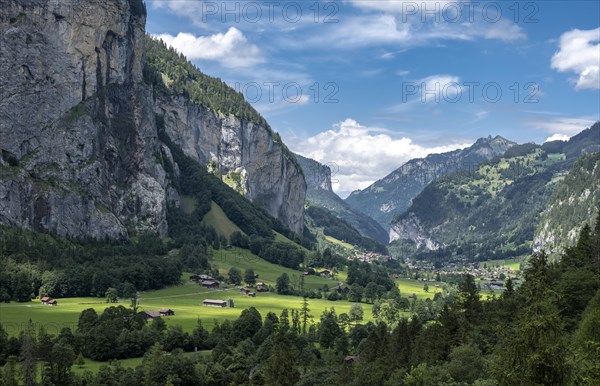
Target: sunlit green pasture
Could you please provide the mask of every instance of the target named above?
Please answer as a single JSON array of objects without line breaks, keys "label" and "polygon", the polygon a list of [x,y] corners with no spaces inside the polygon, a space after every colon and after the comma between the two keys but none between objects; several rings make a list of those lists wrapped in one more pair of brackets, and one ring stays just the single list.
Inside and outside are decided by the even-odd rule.
[{"label": "sunlit green pasture", "polygon": [[[420,280],[409,279],[403,278],[395,280],[395,282],[399,289],[402,296],[406,297],[413,294],[418,298],[424,299],[425,298],[433,298],[436,292],[442,292],[442,283],[436,282],[424,282]],[[425,291],[424,286],[426,283],[428,286],[428,291]],[[440,287],[435,287],[437,285]]]},{"label": "sunlit green pasture", "polygon": [[485,264],[489,267],[499,266],[500,267],[506,267],[516,272],[520,270],[520,264],[522,260],[520,259],[501,259],[499,260],[491,260],[480,263],[482,267],[484,263]]},{"label": "sunlit green pasture", "polygon": [[[240,294],[238,289],[232,287],[215,290],[206,289],[194,283],[188,281],[181,285],[155,291],[141,292],[139,306],[141,310],[156,310],[165,307],[175,310],[175,315],[163,318],[168,325],[180,325],[186,331],[191,332],[200,318],[207,329],[212,329],[214,322],[222,322],[227,319],[232,320],[236,319],[243,309],[255,306],[264,317],[269,312],[273,312],[279,315],[283,309],[300,309],[302,304],[302,298],[294,296],[285,296],[272,293],[257,293],[257,297],[250,297]],[[37,325],[43,325],[52,334],[57,334],[61,328],[67,326],[75,330],[79,315],[84,309],[93,308],[100,313],[107,307],[116,304],[106,304],[103,299],[93,298],[58,298],[59,306],[53,307],[40,304],[37,300],[26,303],[12,303],[0,305],[0,320],[9,334],[15,335],[22,331],[30,319]],[[348,313],[353,303],[345,301],[330,301],[322,299],[309,299],[310,314],[314,316],[314,321],[318,321],[320,314],[327,308],[335,307],[337,313]],[[226,300],[229,296],[234,302],[235,308],[220,308],[201,306],[204,299]],[[370,305],[363,304],[366,320],[372,320]],[[129,306],[129,300],[122,300],[120,305]]]},{"label": "sunlit green pasture", "polygon": [[[290,282],[299,289],[299,282],[302,272],[277,265],[266,261],[253,254],[247,250],[231,247],[233,248],[217,250],[212,252],[214,257],[213,263],[218,266],[220,273],[226,276],[231,267],[235,267],[239,269],[243,272],[247,269],[253,269],[255,273],[259,275],[257,281],[275,286],[277,278],[283,273],[287,273],[290,278]],[[305,285],[307,289],[316,289],[321,288],[326,284],[330,287],[337,285],[338,281],[344,279],[346,275],[336,277],[337,281],[313,275],[305,276]]]}]

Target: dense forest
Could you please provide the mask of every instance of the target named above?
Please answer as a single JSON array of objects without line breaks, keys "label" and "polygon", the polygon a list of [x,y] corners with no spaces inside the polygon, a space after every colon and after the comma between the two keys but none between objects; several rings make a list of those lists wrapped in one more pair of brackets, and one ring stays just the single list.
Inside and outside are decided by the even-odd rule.
[{"label": "dense forest", "polygon": [[[41,385],[274,385],[532,385],[595,385],[600,378],[600,216],[593,229],[587,225],[582,228],[576,245],[566,251],[559,263],[550,263],[544,253],[531,255],[525,272],[525,282],[516,288],[509,278],[503,294],[483,300],[472,276],[466,274],[457,287],[449,286],[432,301],[409,307],[403,297],[391,288],[384,301],[376,300],[373,307],[377,322],[361,323],[365,312],[358,302],[347,314],[339,314],[332,308],[317,316],[310,315],[310,302],[306,297],[302,309],[262,315],[254,308],[245,309],[237,320],[216,323],[210,331],[200,323],[190,334],[175,326],[166,327],[161,319],[147,323],[131,308],[121,306],[108,308],[99,316],[93,309],[83,310],[75,332],[65,326],[56,337],[31,325],[18,336],[10,336],[0,326],[0,361],[4,365],[0,385],[16,385],[20,374],[26,385],[37,385],[39,363],[41,367]],[[133,370],[107,363],[96,375],[89,372],[77,375],[70,369],[82,356],[103,360],[133,356],[145,353],[143,363]],[[210,355],[191,359],[184,351],[211,349]],[[403,309],[410,309],[413,315],[406,319]],[[354,280],[364,280],[353,272]]]},{"label": "dense forest", "polygon": [[273,139],[282,146],[287,158],[297,165],[297,169],[302,170],[294,155],[283,142],[278,134],[269,125],[265,119],[244,98],[243,94],[236,91],[220,79],[209,76],[203,73],[182,54],[167,45],[161,40],[148,36],[146,36],[146,51],[144,67],[144,81],[153,86],[155,96],[165,96],[169,97],[180,96],[187,98],[193,103],[223,114],[231,114],[240,119],[256,123],[264,127],[270,132]]}]

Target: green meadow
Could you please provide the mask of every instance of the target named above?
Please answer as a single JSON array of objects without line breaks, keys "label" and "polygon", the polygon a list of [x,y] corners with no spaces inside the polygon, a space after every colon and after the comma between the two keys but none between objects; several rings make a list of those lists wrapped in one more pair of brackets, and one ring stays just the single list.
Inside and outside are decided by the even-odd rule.
[{"label": "green meadow", "polygon": [[[143,357],[138,358],[131,358],[119,360],[115,360],[108,362],[96,361],[89,359],[85,358],[85,363],[81,366],[77,365],[73,365],[72,370],[75,373],[82,373],[88,371],[95,373],[99,371],[102,366],[110,365],[111,366],[119,366],[123,368],[135,368],[143,363]],[[212,350],[206,350],[204,351],[192,352],[188,352],[181,354],[187,357],[193,358],[206,357],[211,355]]]},{"label": "green meadow", "polygon": [[[405,297],[414,294],[417,298],[422,299],[428,298],[433,299],[436,292],[442,292],[442,283],[438,282],[425,282],[418,280],[401,278],[394,281],[400,290],[401,295]],[[428,286],[428,291],[423,290],[426,283]],[[437,285],[440,287],[435,287]]]},{"label": "green meadow", "polygon": [[[228,249],[222,249],[213,251],[213,265],[216,265],[222,275],[226,276],[231,267],[235,267],[243,271],[247,269],[253,269],[255,273],[259,275],[257,281],[275,286],[277,278],[283,273],[287,273],[290,278],[290,282],[299,289],[300,283],[300,277],[303,273],[293,269],[283,267],[269,262],[253,254],[247,250],[233,247]],[[325,285],[332,287],[338,284],[338,280],[343,281],[346,276],[343,274],[335,277],[335,279],[328,279],[313,275],[305,276],[305,287],[308,289],[316,289],[321,288]]]},{"label": "green meadow", "polygon": [[[232,286],[213,290],[204,288],[188,280],[191,273],[186,273],[182,279],[183,284],[159,290],[139,293],[139,310],[156,310],[165,307],[175,310],[175,315],[163,318],[168,325],[180,325],[186,331],[191,332],[200,319],[208,330],[213,328],[215,322],[236,319],[244,308],[255,307],[264,317],[269,311],[279,315],[283,309],[301,309],[302,297],[279,295],[275,293],[257,293],[256,297],[250,297],[240,294],[238,289]],[[84,309],[93,308],[99,313],[113,304],[105,303],[103,298],[58,298],[59,305],[55,307],[43,305],[37,300],[26,303],[18,303],[0,304],[0,321],[11,335],[17,335],[31,319],[36,325],[44,325],[50,333],[57,334],[64,325],[74,329],[77,324],[79,315]],[[320,315],[327,308],[334,307],[337,313],[348,313],[353,303],[346,301],[330,301],[323,299],[309,299],[309,307],[314,322],[318,321]],[[251,266],[259,275],[259,281],[263,281],[272,285],[277,276],[287,269],[277,266],[278,272],[266,261],[258,258]],[[201,306],[204,299],[224,300],[230,297],[234,302],[234,308],[220,308]],[[332,286],[337,282],[310,275],[306,280],[307,288],[316,288],[326,284]],[[224,262],[218,265],[225,272],[231,265],[242,269],[246,268],[242,263],[233,261],[230,265]],[[363,304],[366,320],[372,320],[371,305]],[[123,298],[119,304],[129,307],[129,301]],[[299,278],[299,271],[288,270]]]},{"label": "green meadow", "polygon": [[348,243],[337,239],[331,236],[327,236],[329,235],[325,236],[325,240],[335,245],[338,245],[344,248],[349,250],[353,250],[354,248],[354,246]]},{"label": "green meadow", "polygon": [[482,262],[480,265],[486,264],[488,268],[489,267],[494,267],[496,266],[501,267],[505,267],[509,268],[515,272],[519,271],[522,260],[523,259],[509,259],[491,260]]},{"label": "green meadow", "polygon": [[[204,217],[202,221],[205,225],[212,226],[218,234],[226,237],[230,238],[232,233],[237,232],[243,233],[241,229],[229,219],[223,211],[222,208],[213,201],[211,204],[211,209]],[[190,200],[196,200],[193,198],[188,198],[188,202]],[[185,211],[184,201],[182,201],[182,206],[184,206]],[[196,206],[192,206],[192,212],[194,207]],[[188,208],[191,205],[187,204]]]}]

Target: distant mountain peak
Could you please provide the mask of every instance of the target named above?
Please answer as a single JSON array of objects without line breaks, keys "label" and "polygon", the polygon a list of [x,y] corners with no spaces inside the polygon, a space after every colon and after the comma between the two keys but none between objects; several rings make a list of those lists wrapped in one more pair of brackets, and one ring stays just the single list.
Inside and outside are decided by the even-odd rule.
[{"label": "distant mountain peak", "polygon": [[475,165],[503,154],[517,144],[498,135],[494,137],[490,135],[479,139],[469,147],[439,154],[430,154],[423,158],[411,159],[394,171],[365,189],[354,192],[345,200],[351,207],[373,218],[382,226],[388,229],[394,215],[402,212],[409,207],[413,199],[432,181],[445,175],[471,168]]}]

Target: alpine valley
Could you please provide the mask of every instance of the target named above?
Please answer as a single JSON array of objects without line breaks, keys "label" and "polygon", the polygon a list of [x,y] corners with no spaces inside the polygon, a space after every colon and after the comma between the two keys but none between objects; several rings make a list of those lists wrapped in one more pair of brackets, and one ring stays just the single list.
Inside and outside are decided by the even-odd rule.
[{"label": "alpine valley", "polygon": [[[249,23],[234,11],[277,7],[275,3],[117,0],[0,0],[0,386],[309,386],[426,386],[599,385],[600,379],[600,126],[597,110],[581,118],[556,119],[549,124],[570,134],[554,134],[543,144],[508,139],[522,127],[483,133],[480,128],[491,111],[479,111],[463,133],[452,138],[445,126],[475,109],[456,102],[433,107],[439,97],[382,109],[374,104],[393,102],[399,92],[391,79],[379,84],[379,76],[413,78],[424,87],[453,76],[441,75],[418,79],[418,72],[451,69],[470,51],[473,63],[514,50],[510,68],[527,51],[559,44],[560,48],[543,70],[580,74],[563,82],[577,91],[565,98],[594,97],[598,75],[596,30],[573,29],[557,39],[554,23],[540,24],[533,35],[530,25],[507,21],[474,25],[400,22],[400,7],[419,5],[392,1],[284,2],[315,17],[310,23],[259,22]],[[311,65],[343,76],[347,102],[311,110],[306,98],[264,107],[215,76],[304,77]],[[352,113],[397,125],[399,130],[341,123],[302,142],[278,134],[296,118],[306,127],[323,117],[317,112],[298,117],[297,111],[319,111],[329,116]],[[326,162],[325,152],[345,154],[348,167],[376,164],[366,182],[387,175],[344,199],[336,194],[340,176]],[[404,136],[407,122],[432,130],[421,137],[438,143],[429,148]],[[582,2],[581,25],[562,8],[571,29],[593,23],[595,2]],[[452,50],[451,60],[411,59],[435,47],[437,56]],[[326,35],[316,21],[333,8],[326,20],[339,16]],[[556,117],[537,105],[522,113]],[[544,139],[530,134],[549,123],[540,119],[537,127],[517,138]],[[544,74],[545,88],[563,81]],[[472,145],[461,148],[451,144],[463,137]],[[218,23],[207,19],[226,9]],[[198,33],[169,34],[189,27]],[[577,60],[565,60],[564,52],[576,54]]]}]

